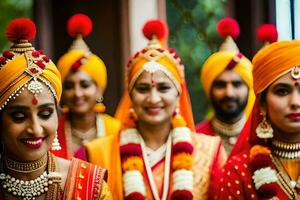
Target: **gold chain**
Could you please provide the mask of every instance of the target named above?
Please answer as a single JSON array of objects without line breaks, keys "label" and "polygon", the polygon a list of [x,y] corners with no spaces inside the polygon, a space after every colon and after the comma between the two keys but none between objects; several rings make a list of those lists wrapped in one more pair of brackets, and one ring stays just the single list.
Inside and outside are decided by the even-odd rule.
[{"label": "gold chain", "polygon": [[29,162],[21,162],[15,161],[7,157],[4,157],[5,166],[10,170],[13,171],[24,173],[30,173],[38,170],[46,166],[48,157],[46,153],[43,157],[35,161]]}]

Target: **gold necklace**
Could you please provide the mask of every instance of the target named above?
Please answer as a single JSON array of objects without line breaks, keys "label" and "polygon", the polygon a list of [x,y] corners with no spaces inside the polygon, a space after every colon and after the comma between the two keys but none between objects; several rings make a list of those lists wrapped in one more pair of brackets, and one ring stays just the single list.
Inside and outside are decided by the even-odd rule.
[{"label": "gold necklace", "polygon": [[9,170],[24,173],[30,173],[38,170],[46,166],[47,162],[47,155],[46,153],[43,157],[37,160],[30,162],[19,162],[11,159],[5,156],[4,159],[5,165]]},{"label": "gold necklace", "polygon": [[276,156],[287,159],[299,159],[300,157],[300,143],[287,143],[273,139],[272,142],[272,151]]},{"label": "gold necklace", "polygon": [[[51,200],[60,199],[62,192],[60,185],[61,181],[61,175],[56,172],[56,164],[53,156],[49,151],[46,155],[47,170],[37,178],[29,181],[21,180],[12,177],[11,175],[5,174],[1,166],[1,174],[0,179],[4,194],[5,199],[10,199],[9,195],[15,196],[17,198],[22,198],[30,200],[45,194],[45,200]],[[1,189],[0,192],[1,194]]]},{"label": "gold necklace", "polygon": [[215,117],[212,120],[212,125],[215,131],[220,134],[226,136],[230,137],[234,137],[238,136],[241,131],[243,128],[246,121],[246,117],[244,115],[241,119],[236,122],[232,124],[225,123],[219,120]]},{"label": "gold necklace", "polygon": [[272,141],[272,145],[277,148],[280,149],[284,150],[295,151],[300,150],[300,143],[287,143],[274,139]]},{"label": "gold necklace", "polygon": [[289,197],[289,199],[291,199],[300,200],[300,199],[295,189],[295,185],[293,184],[291,179],[287,173],[288,172],[283,172],[280,166],[281,164],[283,168],[286,171],[285,167],[282,164],[278,158],[274,157],[271,155],[272,162],[274,163],[275,167],[276,168],[278,172],[277,175],[279,179],[279,184],[281,187]]}]

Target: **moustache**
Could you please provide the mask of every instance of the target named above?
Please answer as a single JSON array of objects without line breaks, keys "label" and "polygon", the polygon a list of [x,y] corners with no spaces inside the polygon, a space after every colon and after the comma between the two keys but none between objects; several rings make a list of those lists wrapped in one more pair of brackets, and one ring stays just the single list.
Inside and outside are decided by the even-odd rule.
[{"label": "moustache", "polygon": [[220,102],[221,103],[231,103],[232,102],[239,103],[239,100],[237,98],[225,97],[221,99]]}]

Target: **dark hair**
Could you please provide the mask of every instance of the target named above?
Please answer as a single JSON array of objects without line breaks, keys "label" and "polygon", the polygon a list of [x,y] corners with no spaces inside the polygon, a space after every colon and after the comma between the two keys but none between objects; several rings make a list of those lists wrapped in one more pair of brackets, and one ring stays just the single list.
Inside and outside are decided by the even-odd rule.
[{"label": "dark hair", "polygon": [[269,89],[269,88],[268,86],[265,90],[260,93],[258,97],[259,97],[259,102],[261,106],[266,106],[266,99],[267,93]]}]

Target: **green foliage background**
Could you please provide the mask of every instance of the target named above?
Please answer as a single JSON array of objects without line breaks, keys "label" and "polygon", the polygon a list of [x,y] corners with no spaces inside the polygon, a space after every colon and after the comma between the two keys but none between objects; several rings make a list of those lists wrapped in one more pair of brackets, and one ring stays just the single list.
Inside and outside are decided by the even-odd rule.
[{"label": "green foliage background", "polygon": [[176,50],[185,66],[185,74],[187,83],[191,98],[195,122],[198,122],[206,117],[209,110],[209,103],[207,100],[200,82],[200,75],[201,67],[208,56],[217,50],[222,40],[217,33],[216,28],[217,22],[225,15],[224,8],[226,1],[216,0],[166,0],[167,12],[167,19],[170,33],[169,40],[169,46]]},{"label": "green foliage background", "polygon": [[33,0],[0,0],[0,53],[1,51],[9,49],[10,45],[6,38],[5,31],[7,26],[10,22],[11,20],[15,18],[22,17],[32,18],[33,2]]}]

